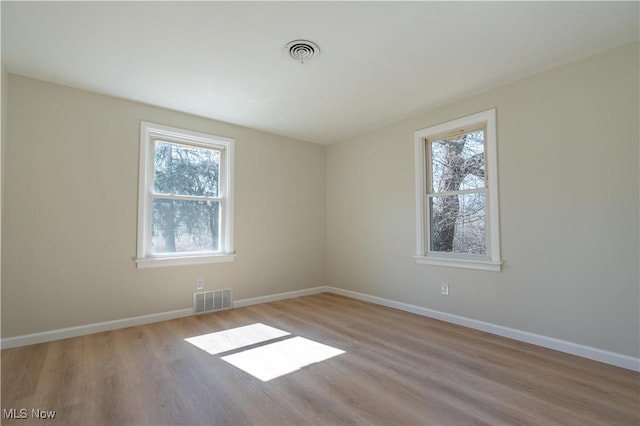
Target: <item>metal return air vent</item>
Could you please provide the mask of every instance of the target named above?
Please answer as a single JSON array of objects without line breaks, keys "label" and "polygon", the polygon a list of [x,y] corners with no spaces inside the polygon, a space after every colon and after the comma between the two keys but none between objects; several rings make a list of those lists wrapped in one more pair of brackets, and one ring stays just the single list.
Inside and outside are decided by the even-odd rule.
[{"label": "metal return air vent", "polygon": [[193,306],[194,314],[197,314],[209,312],[213,312],[232,308],[231,289],[222,289],[224,290],[211,291],[194,293],[193,298]]},{"label": "metal return air vent", "polygon": [[311,60],[319,54],[320,50],[317,44],[307,40],[293,40],[286,45],[286,49],[291,57],[293,59],[300,62],[302,64]]}]

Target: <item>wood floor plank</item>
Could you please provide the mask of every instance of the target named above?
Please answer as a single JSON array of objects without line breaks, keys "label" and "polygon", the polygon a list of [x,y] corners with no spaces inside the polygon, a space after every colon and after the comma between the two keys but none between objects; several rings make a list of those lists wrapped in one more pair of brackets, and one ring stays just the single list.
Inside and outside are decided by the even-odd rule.
[{"label": "wood floor plank", "polygon": [[[2,424],[43,424],[43,420],[30,417],[32,409],[55,410],[57,416],[46,424],[57,425],[460,425],[473,424],[504,425],[640,425],[640,374],[634,372],[408,313],[327,293],[89,335],[2,351],[2,411],[28,409],[29,419],[2,418]],[[187,342],[187,338],[249,325],[259,322],[292,334],[275,340],[303,337],[346,352],[265,382],[222,360],[222,356],[273,343],[269,341],[214,356]]]}]

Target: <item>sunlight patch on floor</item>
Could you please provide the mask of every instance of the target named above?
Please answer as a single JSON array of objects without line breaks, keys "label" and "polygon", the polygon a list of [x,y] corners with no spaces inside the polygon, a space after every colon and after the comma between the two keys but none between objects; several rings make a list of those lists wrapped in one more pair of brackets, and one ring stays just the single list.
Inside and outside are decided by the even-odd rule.
[{"label": "sunlight patch on floor", "polygon": [[207,334],[184,339],[186,341],[207,352],[213,355],[233,350],[289,335],[290,333],[259,323]]},{"label": "sunlight patch on floor", "polygon": [[288,339],[230,355],[220,358],[225,361],[265,382],[298,370],[305,366],[324,361],[346,352],[302,337],[294,337]]}]

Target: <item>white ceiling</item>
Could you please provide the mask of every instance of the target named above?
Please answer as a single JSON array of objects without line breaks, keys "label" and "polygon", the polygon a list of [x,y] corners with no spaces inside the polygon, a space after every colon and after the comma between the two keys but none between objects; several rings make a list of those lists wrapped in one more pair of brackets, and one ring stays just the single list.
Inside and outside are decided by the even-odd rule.
[{"label": "white ceiling", "polygon": [[[639,2],[628,2],[32,2],[2,2],[2,61],[9,72],[204,116],[317,143],[332,143],[490,88],[639,39]],[[313,62],[298,64],[287,56],[284,47],[289,41],[301,38],[317,42],[322,52]]]}]

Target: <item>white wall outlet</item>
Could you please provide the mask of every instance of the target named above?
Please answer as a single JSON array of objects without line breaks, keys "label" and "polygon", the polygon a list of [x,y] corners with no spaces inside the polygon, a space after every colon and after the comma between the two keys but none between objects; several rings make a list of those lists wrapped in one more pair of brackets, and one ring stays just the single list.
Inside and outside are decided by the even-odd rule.
[{"label": "white wall outlet", "polygon": [[197,278],[196,281],[196,290],[202,290],[203,288],[203,279],[201,278]]},{"label": "white wall outlet", "polygon": [[445,282],[441,282],[440,287],[441,295],[448,296],[449,296],[449,284]]}]

